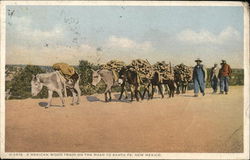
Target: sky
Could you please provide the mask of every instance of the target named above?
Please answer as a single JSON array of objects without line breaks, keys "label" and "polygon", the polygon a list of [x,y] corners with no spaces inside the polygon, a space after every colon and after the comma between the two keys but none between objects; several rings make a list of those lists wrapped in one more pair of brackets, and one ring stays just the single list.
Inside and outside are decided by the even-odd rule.
[{"label": "sky", "polygon": [[236,6],[232,7],[218,6],[217,7],[211,6],[151,6],[6,6],[6,64],[19,64],[52,65],[58,62],[64,62],[73,65],[79,64],[79,60],[87,60],[93,63],[105,63],[110,60],[115,59],[124,61],[129,64],[131,60],[139,58],[146,59],[153,64],[158,61],[166,61],[176,65],[182,63],[189,65],[195,65],[194,59],[200,58],[207,67],[211,67],[215,63],[220,63],[223,58],[234,68],[243,68],[243,7]]}]

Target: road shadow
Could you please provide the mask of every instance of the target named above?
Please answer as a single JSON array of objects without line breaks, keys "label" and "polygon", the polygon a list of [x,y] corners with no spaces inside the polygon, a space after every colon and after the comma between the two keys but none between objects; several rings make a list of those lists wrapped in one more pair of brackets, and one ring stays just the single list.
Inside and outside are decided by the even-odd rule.
[{"label": "road shadow", "polygon": [[94,96],[88,96],[86,97],[89,102],[96,102],[101,100]]},{"label": "road shadow", "polygon": [[111,100],[114,102],[121,102],[130,103],[131,101],[130,102],[131,97],[130,99],[130,93],[128,93],[128,97],[126,99],[124,95],[122,96],[121,100],[119,100],[120,94],[121,93],[117,93],[117,94],[112,95],[116,98]]},{"label": "road shadow", "polygon": [[[128,93],[128,97],[129,98],[125,99],[125,95],[123,95],[121,100],[118,100],[120,96],[120,94],[114,94],[114,95],[116,99],[117,100],[113,100],[111,101],[122,102],[132,102],[130,101],[131,99],[131,95],[132,94]],[[139,97],[139,93],[138,95],[140,100],[141,101],[148,100],[152,100],[150,97],[149,99],[147,94],[144,95],[144,99],[142,100],[140,96]],[[162,97],[157,95],[152,98],[154,99],[162,99]],[[137,101],[136,100],[135,96],[133,101]]]},{"label": "road shadow", "polygon": [[103,94],[103,99],[100,99],[94,96],[88,96],[86,97],[89,102],[101,102],[105,103],[114,102],[124,102],[122,99],[121,101],[119,100],[118,99],[115,95],[116,98],[111,100],[112,101],[107,101],[107,102],[104,100],[105,98]]},{"label": "road shadow", "polygon": [[[118,94],[113,94],[113,96],[117,99],[119,99],[120,95],[120,93],[116,93]],[[122,95],[122,99],[125,99],[125,97],[126,96]],[[128,98],[127,99],[130,97],[130,93],[128,93]]]},{"label": "road shadow", "polygon": [[[119,100],[120,94],[118,93],[116,94],[112,94],[111,97],[112,95],[112,99],[113,100],[109,101],[106,102],[105,99],[104,95],[103,94],[103,99],[100,99],[94,96],[87,96],[86,99],[90,102],[101,102],[105,103],[119,102],[127,103],[131,103],[130,93],[129,95],[128,93],[128,97],[126,100],[124,94],[121,99],[122,100]],[[135,101],[136,101],[135,97],[134,100]],[[144,99],[145,101],[145,98]],[[140,100],[141,102],[141,99]]]},{"label": "road shadow", "polygon": [[[46,102],[39,102],[39,106],[42,107],[47,108],[45,107],[49,104]],[[52,105],[49,107],[61,107],[63,106],[57,105]]]}]

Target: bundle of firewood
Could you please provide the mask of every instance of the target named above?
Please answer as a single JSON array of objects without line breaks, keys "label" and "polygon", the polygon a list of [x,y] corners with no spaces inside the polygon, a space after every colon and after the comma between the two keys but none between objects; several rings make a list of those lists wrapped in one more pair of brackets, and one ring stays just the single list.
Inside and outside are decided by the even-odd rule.
[{"label": "bundle of firewood", "polygon": [[140,74],[138,75],[142,78],[150,78],[152,74],[153,69],[150,63],[146,60],[140,59],[135,59],[137,60],[132,60],[131,64],[129,66],[130,69],[135,71]]},{"label": "bundle of firewood", "polygon": [[159,72],[161,76],[164,80],[174,80],[174,72],[172,66],[171,68],[171,64],[166,64],[166,62],[164,61],[160,62],[157,62],[157,63],[153,65],[153,70]]},{"label": "bundle of firewood", "polygon": [[117,72],[121,70],[121,68],[125,66],[126,65],[125,62],[117,60],[112,60],[108,62],[105,64],[103,64],[99,67],[102,69],[113,70],[117,71]]},{"label": "bundle of firewood", "polygon": [[192,67],[187,66],[182,63],[180,64],[175,66],[174,69],[174,74],[179,76],[180,77],[182,81],[191,81],[192,79],[193,70]]}]

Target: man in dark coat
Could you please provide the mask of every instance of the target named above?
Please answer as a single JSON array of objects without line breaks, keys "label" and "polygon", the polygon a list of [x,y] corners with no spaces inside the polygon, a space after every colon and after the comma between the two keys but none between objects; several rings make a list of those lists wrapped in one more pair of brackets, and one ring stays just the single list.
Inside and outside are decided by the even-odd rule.
[{"label": "man in dark coat", "polygon": [[219,79],[218,75],[219,77],[219,68],[217,64],[214,64],[214,67],[211,68],[210,78],[211,86],[213,90],[213,93],[216,93],[217,91]]},{"label": "man in dark coat", "polygon": [[194,67],[193,72],[193,77],[194,87],[194,91],[195,97],[198,97],[198,95],[199,89],[203,96],[205,95],[205,87],[206,75],[206,71],[205,67],[201,64],[202,60],[198,59],[194,61],[198,64]]},{"label": "man in dark coat", "polygon": [[227,64],[225,60],[222,60],[221,67],[219,74],[220,84],[220,94],[228,94],[229,88],[229,78],[231,75],[232,71],[230,65]]}]

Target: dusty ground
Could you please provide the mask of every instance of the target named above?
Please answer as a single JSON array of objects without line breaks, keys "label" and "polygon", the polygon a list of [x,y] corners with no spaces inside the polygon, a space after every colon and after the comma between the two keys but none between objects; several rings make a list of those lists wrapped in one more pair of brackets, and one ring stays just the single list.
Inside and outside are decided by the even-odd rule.
[{"label": "dusty ground", "polygon": [[[66,100],[67,106],[63,107],[55,106],[47,109],[43,108],[45,99],[10,100],[6,102],[6,151],[10,152],[14,151],[19,152],[55,152],[59,151],[78,152],[146,152],[243,152],[243,87],[231,87],[230,95],[216,95],[210,94],[211,90],[207,88],[207,96],[195,98],[191,91],[184,95],[179,95],[172,99],[166,98],[160,100],[159,96],[154,99],[149,101],[145,100],[141,102],[121,102],[117,101],[109,103],[103,102],[104,95],[84,96],[80,97],[82,102],[79,106],[69,106],[71,98]],[[52,104],[60,104],[59,99],[55,98]]]}]

